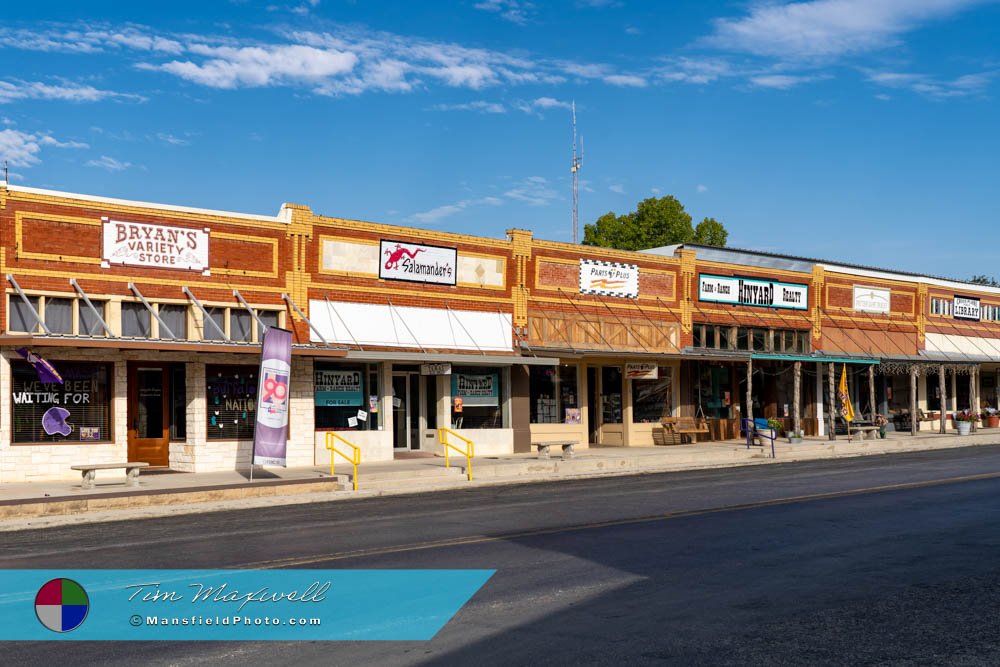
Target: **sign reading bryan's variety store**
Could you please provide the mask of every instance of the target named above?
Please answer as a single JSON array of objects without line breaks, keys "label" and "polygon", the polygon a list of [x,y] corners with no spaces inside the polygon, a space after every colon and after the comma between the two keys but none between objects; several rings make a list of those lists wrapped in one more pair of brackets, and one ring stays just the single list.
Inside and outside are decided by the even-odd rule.
[{"label": "sign reading bryan's variety store", "polygon": [[387,240],[380,240],[379,278],[383,279],[451,285],[456,285],[457,261],[457,250],[453,248],[416,244]]},{"label": "sign reading bryan's variety store", "polygon": [[808,285],[737,277],[731,277],[699,274],[699,300],[705,302],[713,302],[765,307],[804,310],[808,310]]},{"label": "sign reading bryan's variety store", "polygon": [[209,230],[177,227],[154,224],[106,220],[103,224],[103,246],[102,259],[109,264],[129,265],[159,268],[204,271],[209,268]]}]

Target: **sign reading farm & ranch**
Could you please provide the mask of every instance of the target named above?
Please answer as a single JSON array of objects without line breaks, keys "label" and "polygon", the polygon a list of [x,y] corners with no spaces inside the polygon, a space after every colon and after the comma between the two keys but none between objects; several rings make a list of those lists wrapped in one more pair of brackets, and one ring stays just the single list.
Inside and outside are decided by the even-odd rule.
[{"label": "sign reading farm & ranch", "polygon": [[808,285],[756,279],[699,274],[699,300],[703,302],[712,302],[773,308],[808,310]]},{"label": "sign reading farm & ranch", "polygon": [[199,229],[168,226],[155,224],[106,220],[103,224],[103,244],[102,259],[110,265],[127,265],[169,269],[204,271],[209,268],[209,233],[207,229]]}]

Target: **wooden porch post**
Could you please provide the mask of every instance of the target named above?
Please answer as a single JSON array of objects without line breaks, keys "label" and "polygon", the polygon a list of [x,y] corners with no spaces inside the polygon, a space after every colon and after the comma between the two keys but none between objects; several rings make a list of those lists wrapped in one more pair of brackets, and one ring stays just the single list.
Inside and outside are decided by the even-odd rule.
[{"label": "wooden porch post", "polygon": [[[977,385],[976,379],[977,367],[973,366],[970,370],[969,381],[969,393],[970,413],[974,415],[978,414]],[[975,432],[977,429],[977,421],[973,420],[971,423],[971,432]]]},{"label": "wooden porch post", "polygon": [[834,363],[830,362],[828,366],[829,416],[829,440],[836,440],[835,426],[836,420],[836,413],[835,402],[836,398],[835,389],[835,370]]},{"label": "wooden porch post", "polygon": [[910,367],[910,406],[911,436],[916,436],[918,425],[917,418],[917,368],[915,365]]},{"label": "wooden porch post", "polygon": [[801,396],[801,361],[795,361],[793,368],[793,434],[798,435],[801,431],[801,414],[800,410]]},{"label": "wooden porch post", "polygon": [[752,424],[753,419],[752,396],[752,374],[753,370],[752,357],[747,362],[747,376],[746,397],[747,409],[745,418],[749,420]]},{"label": "wooden porch post", "polygon": [[875,420],[875,416],[878,411],[875,402],[876,393],[875,390],[875,382],[874,365],[869,363],[868,368],[869,396],[871,410],[870,419],[874,425]]},{"label": "wooden porch post", "polygon": [[944,435],[946,432],[946,415],[947,411],[946,394],[946,372],[945,367],[943,364],[939,366],[939,380],[940,408],[939,433]]}]

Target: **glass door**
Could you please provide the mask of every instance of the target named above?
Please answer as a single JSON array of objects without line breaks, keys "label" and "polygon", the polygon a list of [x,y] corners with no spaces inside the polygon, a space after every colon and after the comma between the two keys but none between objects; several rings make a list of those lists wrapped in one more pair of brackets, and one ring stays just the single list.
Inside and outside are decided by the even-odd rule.
[{"label": "glass door", "polygon": [[162,365],[140,364],[129,364],[128,371],[129,398],[128,405],[128,461],[146,462],[153,466],[169,466],[169,436],[170,422],[168,406],[169,388],[168,368]]},{"label": "glass door", "polygon": [[419,449],[419,375],[408,373],[393,373],[392,380],[393,443],[395,449]]}]

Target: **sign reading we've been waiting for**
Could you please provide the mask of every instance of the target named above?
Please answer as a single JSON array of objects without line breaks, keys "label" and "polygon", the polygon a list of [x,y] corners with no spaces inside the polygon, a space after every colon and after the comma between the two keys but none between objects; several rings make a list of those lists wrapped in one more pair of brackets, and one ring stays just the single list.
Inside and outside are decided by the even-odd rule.
[{"label": "sign reading we've been waiting for", "polygon": [[976,320],[977,321],[981,320],[981,303],[979,299],[962,297],[955,296],[953,300],[953,316],[958,319]]},{"label": "sign reading we've been waiting for", "polygon": [[713,302],[764,307],[803,310],[808,310],[808,285],[756,279],[699,274],[699,300],[705,302]]},{"label": "sign reading we've been waiting for", "polygon": [[106,220],[103,224],[103,242],[102,259],[109,265],[128,265],[181,270],[206,271],[209,267],[209,230],[205,228],[198,229],[155,224]]},{"label": "sign reading we've been waiting for", "polygon": [[384,279],[450,285],[456,285],[457,261],[457,250],[453,248],[408,243],[389,240],[380,240],[379,278]]},{"label": "sign reading we've been waiting for", "polygon": [[579,288],[581,293],[634,299],[638,297],[638,287],[639,267],[635,265],[580,259],[580,279]]}]

